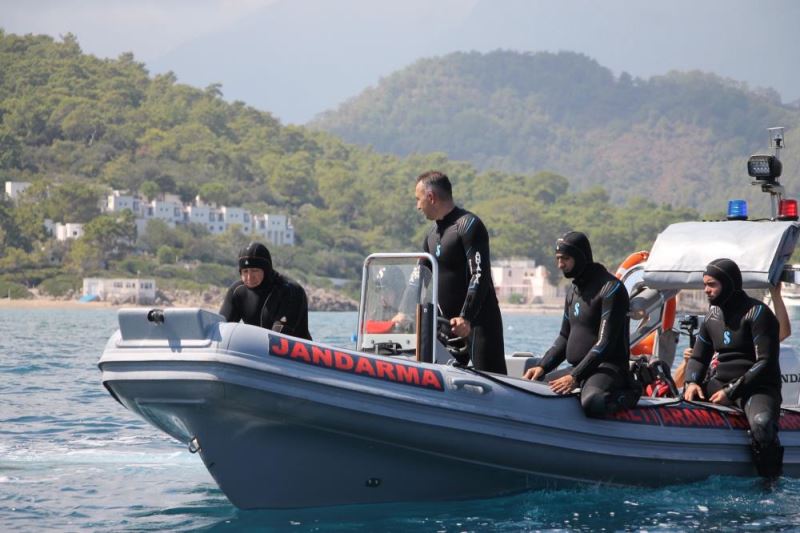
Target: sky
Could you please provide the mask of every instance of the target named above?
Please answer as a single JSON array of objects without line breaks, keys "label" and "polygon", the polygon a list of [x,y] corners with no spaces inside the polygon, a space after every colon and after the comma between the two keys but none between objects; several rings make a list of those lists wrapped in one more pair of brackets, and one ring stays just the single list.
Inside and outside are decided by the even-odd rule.
[{"label": "sky", "polygon": [[509,49],[528,52],[570,50],[588,55],[618,75],[623,71],[644,79],[674,70],[701,70],[746,83],[753,88],[774,88],[785,102],[800,101],[800,47],[793,39],[800,16],[800,1],[788,0],[384,0],[0,0],[0,29],[18,34],[76,35],[83,51],[102,57],[115,57],[129,51],[154,74],[172,70],[180,82],[200,87],[219,82],[226,100],[241,100],[290,123],[305,123],[321,112],[329,110],[418,59],[457,51]]}]

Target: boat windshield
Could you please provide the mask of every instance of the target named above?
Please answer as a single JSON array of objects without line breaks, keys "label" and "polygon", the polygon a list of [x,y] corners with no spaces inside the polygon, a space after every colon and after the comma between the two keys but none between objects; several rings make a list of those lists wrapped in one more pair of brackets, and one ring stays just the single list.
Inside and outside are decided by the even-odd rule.
[{"label": "boat windshield", "polygon": [[387,254],[387,257],[373,257],[365,263],[363,276],[360,314],[359,349],[374,351],[391,355],[416,351],[418,329],[417,308],[433,302],[432,272],[429,264],[419,257],[400,257]]}]

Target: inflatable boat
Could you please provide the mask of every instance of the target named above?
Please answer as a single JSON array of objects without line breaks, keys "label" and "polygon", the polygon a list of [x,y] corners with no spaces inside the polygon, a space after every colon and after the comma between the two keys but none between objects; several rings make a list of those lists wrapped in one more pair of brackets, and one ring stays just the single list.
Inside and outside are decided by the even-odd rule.
[{"label": "inflatable boat", "polygon": [[[228,499],[239,508],[283,508],[365,503],[481,498],[535,488],[570,486],[577,483],[656,486],[701,480],[711,475],[755,476],[745,418],[740,410],[667,398],[642,398],[637,407],[598,420],[585,417],[576,396],[555,396],[545,384],[518,378],[533,358],[508,356],[510,376],[483,373],[453,364],[457,342],[437,334],[437,264],[429,254],[372,254],[364,263],[356,349],[350,349],[304,340],[240,323],[225,323],[220,315],[199,309],[120,309],[118,330],[109,340],[99,362],[104,387],[123,405],[198,454]],[[742,264],[746,287],[760,287],[784,275],[782,267],[798,239],[796,222],[719,222],[672,226],[660,235],[647,260],[623,275],[631,296],[632,343],[638,343],[655,331],[654,356],[675,353],[675,343],[663,326],[664,307],[684,287],[698,287],[697,275],[718,248],[689,250],[676,278],[675,259],[675,236],[684,234],[735,234],[735,239],[715,239],[719,247],[734,241],[748,249],[726,251]],[[787,407],[779,418],[786,476],[800,477],[800,411]],[[755,235],[759,247],[768,237],[767,260],[755,265],[745,234]],[[403,323],[396,316],[414,317]]]}]

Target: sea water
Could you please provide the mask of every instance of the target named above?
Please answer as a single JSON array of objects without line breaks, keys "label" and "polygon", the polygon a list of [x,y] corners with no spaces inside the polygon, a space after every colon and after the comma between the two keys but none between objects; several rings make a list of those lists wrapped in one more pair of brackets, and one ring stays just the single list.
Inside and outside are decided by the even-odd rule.
[{"label": "sea water", "polygon": [[[682,531],[691,529],[761,531],[800,530],[800,481],[783,479],[775,487],[765,488],[760,480],[719,477],[693,484],[656,489],[593,487],[557,491],[535,491],[486,500],[353,506],[279,511],[241,511],[232,506],[215,484],[198,456],[190,454],[184,445],[159,432],[117,403],[102,387],[96,363],[109,336],[116,330],[116,312],[110,309],[26,310],[0,309],[0,531],[145,531],[149,530],[266,531],[536,531],[618,531],[623,530]],[[515,314],[504,316],[506,350],[542,353],[557,335],[560,317]],[[350,348],[357,321],[355,313],[310,313],[310,328],[316,339]]]}]

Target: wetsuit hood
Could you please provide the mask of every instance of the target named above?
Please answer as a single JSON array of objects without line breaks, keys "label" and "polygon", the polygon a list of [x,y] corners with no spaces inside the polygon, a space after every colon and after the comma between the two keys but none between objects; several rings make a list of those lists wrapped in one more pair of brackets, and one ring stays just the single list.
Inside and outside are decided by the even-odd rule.
[{"label": "wetsuit hood", "polygon": [[245,268],[261,268],[264,272],[264,280],[270,279],[273,271],[271,255],[268,249],[263,244],[256,242],[252,242],[239,251],[238,261],[239,271]]},{"label": "wetsuit hood", "polygon": [[571,231],[566,233],[556,241],[556,253],[562,253],[574,259],[575,263],[574,267],[569,271],[564,273],[565,278],[576,278],[580,276],[588,266],[593,263],[593,257],[591,247],[588,238],[583,232]]},{"label": "wetsuit hood", "polygon": [[720,282],[721,286],[721,290],[718,296],[708,300],[711,304],[721,307],[725,305],[731,298],[734,294],[740,293],[744,294],[742,290],[742,277],[741,272],[737,264],[732,260],[725,258],[712,260],[707,266],[704,273]]}]

